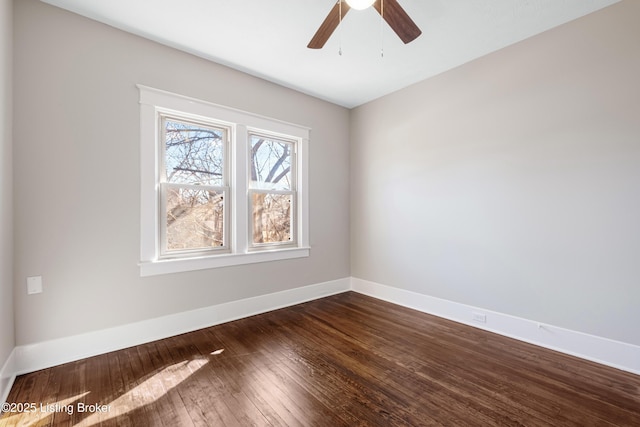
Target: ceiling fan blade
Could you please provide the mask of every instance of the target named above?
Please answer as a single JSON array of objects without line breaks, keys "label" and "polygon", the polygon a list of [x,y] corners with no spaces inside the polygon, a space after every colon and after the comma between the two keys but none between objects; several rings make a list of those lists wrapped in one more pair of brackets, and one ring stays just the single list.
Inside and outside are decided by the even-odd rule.
[{"label": "ceiling fan blade", "polygon": [[[376,0],[373,6],[382,15],[384,19],[406,45],[421,35],[421,31],[418,27],[396,0],[380,0]],[[385,2],[381,5],[381,1]]]},{"label": "ceiling fan blade", "polygon": [[[309,43],[307,47],[313,49],[319,49],[323,47],[346,14],[350,8],[344,1],[340,6],[341,0],[338,0],[325,19]],[[342,13],[342,17],[340,17],[340,12]]]}]

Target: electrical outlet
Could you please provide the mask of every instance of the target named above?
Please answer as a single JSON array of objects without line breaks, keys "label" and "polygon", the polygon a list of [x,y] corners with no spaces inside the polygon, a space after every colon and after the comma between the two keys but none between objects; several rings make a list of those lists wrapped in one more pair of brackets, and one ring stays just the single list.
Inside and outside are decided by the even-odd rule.
[{"label": "electrical outlet", "polygon": [[481,313],[473,312],[472,315],[472,319],[477,322],[482,323],[486,323],[486,315]]},{"label": "electrical outlet", "polygon": [[42,277],[43,276],[35,276],[31,277],[27,277],[27,294],[29,295],[41,293],[43,292]]}]

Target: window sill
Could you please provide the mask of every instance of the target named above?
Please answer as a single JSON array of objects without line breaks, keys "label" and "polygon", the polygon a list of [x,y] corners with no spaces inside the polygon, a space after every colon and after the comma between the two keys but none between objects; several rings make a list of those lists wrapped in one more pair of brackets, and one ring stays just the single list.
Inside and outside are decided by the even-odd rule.
[{"label": "window sill", "polygon": [[253,252],[240,254],[226,254],[211,256],[162,260],[154,261],[144,261],[139,263],[141,277],[183,272],[239,265],[273,261],[308,257],[310,252],[310,247],[297,248],[283,249],[268,251]]}]

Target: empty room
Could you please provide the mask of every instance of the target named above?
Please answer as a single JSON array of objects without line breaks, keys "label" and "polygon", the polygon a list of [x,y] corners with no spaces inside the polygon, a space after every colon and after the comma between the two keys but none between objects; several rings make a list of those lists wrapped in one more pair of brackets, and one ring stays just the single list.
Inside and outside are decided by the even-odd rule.
[{"label": "empty room", "polygon": [[640,0],[159,0],[0,0],[0,426],[438,426],[640,426]]}]

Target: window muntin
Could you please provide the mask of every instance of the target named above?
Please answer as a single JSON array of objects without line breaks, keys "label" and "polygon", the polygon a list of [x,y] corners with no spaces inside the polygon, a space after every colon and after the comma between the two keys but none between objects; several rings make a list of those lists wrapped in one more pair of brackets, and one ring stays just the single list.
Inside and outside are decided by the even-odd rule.
[{"label": "window muntin", "polygon": [[172,257],[228,250],[229,208],[225,206],[229,191],[226,160],[229,128],[167,115],[160,115],[160,169],[160,231],[161,257]]},{"label": "window muntin", "polygon": [[268,248],[274,246],[296,246],[296,192],[297,188],[296,157],[296,141],[254,132],[250,132],[249,136],[250,152],[250,170],[249,199],[251,219],[250,248],[255,249]]}]

